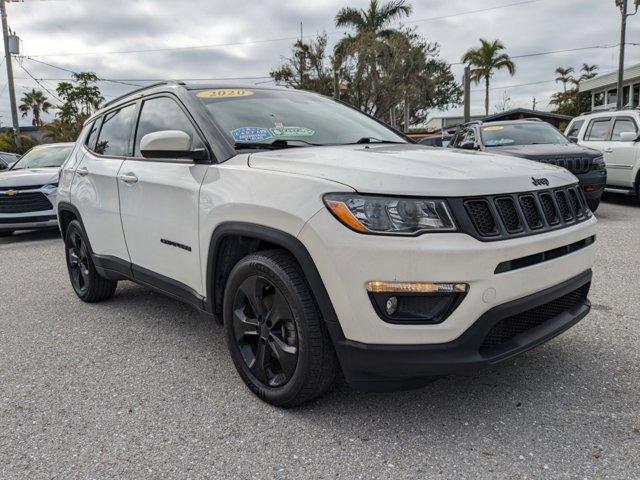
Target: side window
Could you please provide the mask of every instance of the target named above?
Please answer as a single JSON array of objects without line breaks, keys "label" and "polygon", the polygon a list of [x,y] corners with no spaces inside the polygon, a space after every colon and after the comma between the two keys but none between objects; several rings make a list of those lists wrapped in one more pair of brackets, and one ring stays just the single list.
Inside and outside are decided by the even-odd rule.
[{"label": "side window", "polygon": [[204,145],[189,118],[175,101],[167,97],[159,97],[147,100],[143,103],[138,123],[135,144],[134,156],[141,157],[140,148],[140,142],[143,137],[148,134],[164,130],[179,130],[183,131],[189,135],[192,141],[191,148],[202,148]]},{"label": "side window", "polygon": [[588,128],[587,132],[585,136],[585,140],[590,141],[604,141],[608,140],[609,129],[610,125],[610,118],[599,118],[591,121]]},{"label": "side window", "polygon": [[470,142],[475,142],[475,135],[472,129],[467,129],[460,132],[456,135],[455,141],[453,146],[458,147],[464,143],[467,142],[472,141]]},{"label": "side window", "polygon": [[632,132],[637,133],[637,128],[635,122],[630,118],[622,117],[616,119],[613,127],[611,141],[620,141],[620,134],[624,132]]},{"label": "side window", "polygon": [[100,131],[94,151],[100,155],[121,156],[129,156],[129,144],[134,117],[135,109],[135,105],[130,105],[117,111],[107,113],[104,117]]},{"label": "side window", "polygon": [[584,120],[577,120],[572,123],[568,129],[565,135],[569,138],[578,138],[578,135],[581,128],[584,123]]},{"label": "side window", "polygon": [[90,150],[94,150],[96,140],[99,126],[100,122],[100,119],[96,119],[92,124],[89,130],[89,132],[85,140],[85,146]]}]

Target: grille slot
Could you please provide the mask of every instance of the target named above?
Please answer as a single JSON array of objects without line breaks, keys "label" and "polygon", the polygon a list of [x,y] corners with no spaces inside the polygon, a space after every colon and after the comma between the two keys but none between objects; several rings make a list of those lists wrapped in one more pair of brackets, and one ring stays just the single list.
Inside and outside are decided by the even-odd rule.
[{"label": "grille slot", "polygon": [[573,213],[570,208],[568,202],[565,191],[558,191],[555,193],[556,197],[556,201],[557,201],[561,216],[564,221],[569,221],[573,219]]},{"label": "grille slot", "polygon": [[500,216],[506,229],[510,233],[514,233],[522,231],[523,227],[513,199],[509,197],[497,198],[495,202]]},{"label": "grille slot", "polygon": [[5,195],[0,195],[0,214],[13,214],[35,212],[52,210],[53,206],[52,205],[43,193],[37,192],[32,193],[20,193],[11,196]]},{"label": "grille slot", "polygon": [[569,189],[568,191],[568,195],[571,207],[573,210],[576,217],[582,217],[584,214],[582,210],[580,202],[577,194],[575,190],[576,189]]},{"label": "grille slot", "polygon": [[519,198],[522,209],[526,220],[528,225],[532,230],[539,229],[543,227],[542,219],[534,198],[533,195],[524,195]]},{"label": "grille slot", "polygon": [[587,296],[589,290],[590,284],[588,283],[573,291],[552,301],[531,309],[506,318],[501,320],[492,327],[488,333],[479,349],[480,353],[486,356],[490,356],[493,352],[517,336],[543,324],[557,316],[574,308],[584,302]]},{"label": "grille slot", "polygon": [[548,224],[551,225],[557,225],[560,221],[558,213],[552,197],[550,193],[544,192],[539,195],[539,200]]},{"label": "grille slot", "polygon": [[491,211],[488,201],[483,199],[476,200],[468,200],[465,204],[466,209],[475,227],[482,236],[493,236],[499,233],[496,221]]}]

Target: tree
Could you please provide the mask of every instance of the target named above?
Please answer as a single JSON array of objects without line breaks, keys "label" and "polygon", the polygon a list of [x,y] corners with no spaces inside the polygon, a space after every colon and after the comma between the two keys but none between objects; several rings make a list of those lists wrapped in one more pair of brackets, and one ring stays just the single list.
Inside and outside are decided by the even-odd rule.
[{"label": "tree", "polygon": [[19,108],[23,118],[27,116],[30,112],[32,115],[32,125],[38,127],[42,126],[43,122],[41,116],[42,113],[49,113],[49,109],[55,107],[48,100],[48,99],[41,91],[33,89],[31,91],[23,94]]},{"label": "tree", "polygon": [[581,68],[581,73],[580,80],[587,80],[593,78],[598,74],[597,72],[599,68],[597,65],[590,65],[584,62]]},{"label": "tree", "polygon": [[506,69],[511,76],[515,75],[516,67],[514,63],[507,54],[503,52],[506,48],[500,40],[495,40],[491,42],[485,39],[480,39],[481,46],[469,49],[462,57],[462,62],[471,66],[471,80],[477,84],[484,79],[485,83],[485,114],[489,115],[489,92],[490,80],[493,75],[494,71]]},{"label": "tree", "polygon": [[[392,22],[410,15],[413,8],[404,0],[394,0],[381,4],[376,0],[370,0],[369,6],[367,10],[348,7],[342,8],[335,17],[335,23],[337,28],[350,28],[355,30],[355,34],[346,36],[337,43],[335,56],[356,66],[351,79],[361,95],[357,102],[359,107],[370,113],[377,115],[381,109],[378,101],[380,93],[380,59],[388,49],[388,41],[398,31],[388,27]],[[370,81],[370,85],[362,85],[365,78]],[[339,82],[335,82],[334,88],[339,86]]]},{"label": "tree", "polygon": [[573,67],[564,68],[562,67],[557,67],[555,71],[557,75],[555,79],[556,83],[561,82],[563,85],[563,89],[566,94],[567,88],[567,83],[569,83],[573,77],[571,75],[574,71]]},{"label": "tree", "polygon": [[494,106],[496,112],[499,113],[507,111],[512,109],[512,100],[507,91],[505,90],[503,94],[502,98],[500,102]]},{"label": "tree", "polygon": [[57,106],[56,120],[44,126],[54,141],[75,141],[86,119],[101,105],[104,100],[97,85],[99,78],[92,72],[73,73],[73,81],[76,85],[70,82],[60,82],[56,89],[58,97],[62,100],[62,104]]},{"label": "tree", "polygon": [[13,129],[9,129],[4,132],[0,134],[0,151],[15,153],[19,154],[23,154],[38,143],[32,138],[26,135],[20,135],[21,144],[21,148],[17,148],[15,141],[15,137]]},{"label": "tree", "polygon": [[276,70],[270,72],[270,76],[276,81],[297,89],[311,90],[329,96],[333,90],[333,74],[326,54],[327,36],[324,32],[314,40],[307,42],[300,40],[296,41],[293,47],[292,56],[284,59],[284,63]]},{"label": "tree", "polygon": [[[597,76],[598,65],[591,65],[584,63],[581,68],[581,74],[578,78],[570,77],[567,82],[573,86],[568,89],[565,87],[562,91],[554,93],[551,97],[549,104],[555,106],[555,112],[566,115],[576,116],[591,109],[591,103],[590,94],[579,91],[580,82]],[[558,69],[554,72],[558,74]]]}]

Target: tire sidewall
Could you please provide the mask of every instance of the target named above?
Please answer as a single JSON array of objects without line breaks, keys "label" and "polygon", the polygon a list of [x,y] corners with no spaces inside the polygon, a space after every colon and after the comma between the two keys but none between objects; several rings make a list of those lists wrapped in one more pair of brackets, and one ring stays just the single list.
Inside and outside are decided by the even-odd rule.
[{"label": "tire sidewall", "polygon": [[[65,233],[65,255],[69,278],[71,285],[78,297],[84,300],[89,296],[93,285],[92,286],[93,279],[96,274],[91,255],[91,250],[82,226],[77,220],[73,220],[68,226]],[[76,231],[81,237],[87,251],[88,261],[87,263],[89,271],[89,284],[84,293],[78,291],[71,277],[71,268],[69,255],[70,235]]]},{"label": "tire sidewall", "polygon": [[[298,395],[303,388],[309,372],[311,347],[307,335],[305,311],[302,301],[295,292],[292,285],[285,272],[274,262],[255,256],[251,256],[240,261],[231,272],[224,294],[223,310],[225,335],[229,351],[237,370],[245,382],[255,394],[275,405],[287,403]],[[243,281],[253,275],[259,275],[270,281],[284,296],[290,307],[293,314],[298,338],[298,357],[296,367],[292,378],[284,385],[280,387],[270,387],[261,383],[251,372],[245,362],[237,346],[233,329],[233,306],[236,293]]]}]

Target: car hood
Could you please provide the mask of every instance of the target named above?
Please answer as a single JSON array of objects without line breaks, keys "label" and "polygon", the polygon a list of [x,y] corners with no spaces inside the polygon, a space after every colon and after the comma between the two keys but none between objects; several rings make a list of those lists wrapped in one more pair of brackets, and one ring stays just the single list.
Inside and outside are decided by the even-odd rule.
[{"label": "car hood", "polygon": [[52,183],[57,183],[59,175],[59,167],[52,167],[50,168],[40,168],[28,169],[10,170],[0,173],[0,188],[20,187],[29,186],[41,186]]},{"label": "car hood", "polygon": [[487,147],[485,152],[493,154],[515,156],[535,160],[544,160],[552,158],[563,157],[573,158],[576,157],[587,157],[594,158],[602,155],[599,151],[572,143],[566,144],[548,144]]},{"label": "car hood", "polygon": [[532,178],[545,177],[551,187],[573,183],[578,180],[570,173],[555,166],[479,152],[439,149],[412,144],[386,145],[356,145],[294,148],[250,154],[249,167],[316,177],[344,184],[362,193],[395,194],[403,195],[466,196],[517,192],[535,190]]}]

